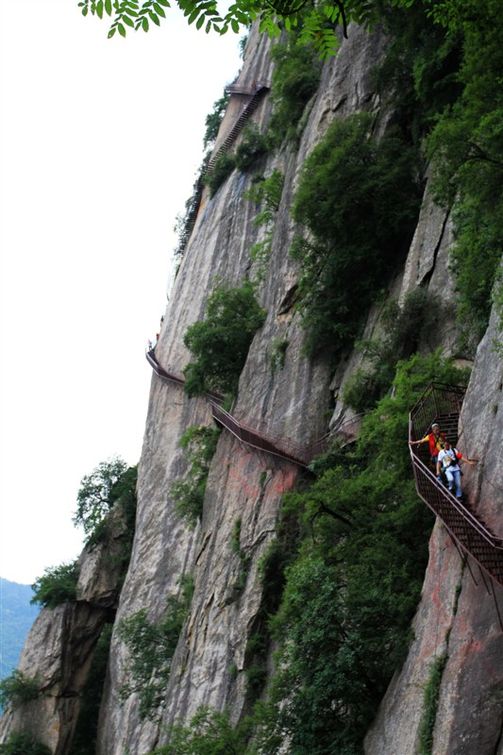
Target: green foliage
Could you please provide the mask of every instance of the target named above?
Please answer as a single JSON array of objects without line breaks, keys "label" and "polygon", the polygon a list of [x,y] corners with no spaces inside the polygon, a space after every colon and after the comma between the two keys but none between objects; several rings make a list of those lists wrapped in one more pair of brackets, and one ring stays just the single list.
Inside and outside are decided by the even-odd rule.
[{"label": "green foliage", "polygon": [[148,755],[245,755],[252,755],[257,751],[247,744],[250,733],[250,719],[243,719],[236,727],[232,726],[228,714],[212,710],[206,707],[200,707],[187,726],[174,725],[169,731],[170,743],[155,750]]},{"label": "green foliage", "polygon": [[185,518],[190,527],[195,527],[202,515],[204,498],[209,469],[216,447],[220,431],[219,429],[205,426],[193,426],[188,428],[180,440],[180,444],[186,451],[188,469],[185,479],[175,482],[171,488],[171,493],[175,501],[175,506],[179,515]]},{"label": "green foliage", "polygon": [[298,125],[306,105],[318,87],[321,69],[320,62],[312,48],[296,44],[293,39],[287,44],[276,44],[272,49],[272,55],[275,65],[272,77],[272,85],[271,94],[274,105],[273,113],[269,125],[268,138],[273,147],[279,147],[284,140],[291,141],[299,138]]},{"label": "green foliage", "polygon": [[201,394],[207,391],[236,394],[240,374],[244,365],[252,339],[257,329],[261,327],[265,318],[265,313],[256,300],[253,287],[250,281],[245,281],[239,288],[230,288],[223,285],[217,287],[209,297],[206,308],[205,319],[190,326],[185,334],[184,342],[191,352],[193,359],[184,370],[186,380],[185,389],[189,396]]},{"label": "green foliage", "polygon": [[263,208],[257,215],[254,220],[254,224],[258,227],[270,224],[274,219],[275,215],[279,208],[284,184],[284,176],[277,168],[267,178],[261,177],[256,179],[246,194],[246,198]]},{"label": "green foliage", "polygon": [[223,152],[217,159],[211,171],[206,172],[204,176],[204,183],[210,188],[210,196],[213,197],[217,191],[230,174],[235,169],[235,159],[234,155],[226,152]]},{"label": "green foliage", "polygon": [[236,149],[234,153],[228,152],[224,152],[218,156],[211,170],[206,172],[203,179],[205,184],[209,187],[212,198],[233,170],[236,168],[242,172],[248,171],[258,159],[266,153],[268,148],[266,138],[253,126],[248,126],[243,133],[243,138]]},{"label": "green foliage", "polygon": [[237,169],[243,172],[247,171],[255,164],[258,159],[267,153],[267,140],[259,131],[255,125],[250,125],[245,128],[243,132],[243,137],[236,149],[235,156],[235,165]]},{"label": "green foliage", "polygon": [[174,251],[174,257],[180,259],[183,255],[190,236],[199,206],[204,183],[203,178],[206,172],[211,155],[209,150],[205,155],[197,172],[193,187],[191,196],[186,200],[184,213],[177,215],[174,230],[178,235],[178,244]]},{"label": "green foliage", "polygon": [[106,624],[101,633],[93,655],[91,667],[84,687],[81,693],[81,700],[78,719],[71,747],[71,755],[95,755],[99,712],[104,686],[109,655],[112,630],[112,624]]},{"label": "green foliage", "polygon": [[186,579],[181,581],[181,595],[168,597],[165,615],[157,624],[149,621],[145,608],[120,621],[118,627],[118,636],[125,644],[129,652],[128,681],[120,690],[120,697],[123,701],[136,692],[139,696],[139,712],[141,719],[157,719],[157,709],[162,701],[164,691],[168,682],[172,658],[176,648],[181,630],[189,609],[193,591],[192,579]]},{"label": "green foliage", "polygon": [[271,346],[270,363],[272,372],[283,369],[285,363],[286,353],[289,343],[287,339],[279,337],[272,339]]},{"label": "green foliage", "polygon": [[51,750],[46,746],[38,741],[31,735],[23,733],[11,733],[7,741],[0,745],[0,755],[52,755]]},{"label": "green foliage", "polygon": [[428,151],[434,162],[437,198],[447,204],[454,202],[453,214],[456,242],[452,257],[459,295],[459,316],[474,347],[487,326],[491,303],[491,295],[503,249],[503,201],[500,189],[503,176],[503,93],[500,85],[503,62],[503,43],[501,31],[501,6],[496,0],[468,1],[442,3],[436,13],[436,18],[446,24],[448,29],[461,35],[463,40],[463,56],[458,78],[463,88],[462,94],[453,106],[443,112],[428,141]]},{"label": "green foliage", "polygon": [[433,733],[436,717],[440,687],[443,672],[447,659],[446,653],[436,657],[430,669],[429,677],[424,690],[423,699],[423,712],[421,718],[419,729],[419,747],[418,751],[419,755],[431,755],[433,742]]},{"label": "green foliage", "polygon": [[216,139],[230,96],[227,92],[224,92],[223,96],[214,103],[212,112],[207,115],[205,121],[205,133],[203,139],[203,146],[206,150]]},{"label": "green foliage", "polygon": [[356,448],[340,451],[318,469],[319,476],[311,486],[286,496],[286,511],[296,513],[306,533],[295,558],[286,568],[286,582],[280,608],[270,624],[273,636],[281,645],[270,699],[265,708],[265,723],[259,724],[259,746],[272,755],[287,738],[292,751],[321,755],[328,752],[360,753],[365,733],[393,673],[402,661],[410,638],[410,622],[419,597],[427,558],[427,543],[432,521],[427,509],[418,501],[411,478],[407,441],[408,409],[432,380],[459,383],[464,375],[437,353],[424,358],[417,355],[398,365],[392,397],[385,397],[365,419]]},{"label": "green foliage", "polygon": [[[321,57],[326,57],[335,53],[338,46],[337,30],[340,25],[345,35],[349,23],[353,21],[361,25],[369,25],[378,20],[381,3],[364,0],[346,0],[342,2],[321,2],[315,6],[302,0],[276,0],[272,2],[261,0],[240,0],[225,7],[225,11],[219,11],[217,0],[202,2],[195,0],[177,0],[176,4],[186,17],[189,24],[195,24],[197,29],[225,34],[229,29],[238,34],[243,26],[247,28],[256,20],[260,21],[259,29],[273,38],[280,36],[283,27],[288,31],[297,30],[301,44],[313,45]],[[113,21],[107,36],[113,37],[117,32],[124,37],[129,29],[149,31],[152,23],[158,26],[166,16],[165,9],[171,6],[167,0],[81,0],[77,3],[83,15],[112,16]],[[408,7],[412,4],[412,0],[394,0],[393,5]]]},{"label": "green foliage", "polygon": [[249,554],[241,548],[241,529],[242,521],[239,517],[234,523],[231,535],[231,549],[234,554],[238,556],[239,560],[239,571],[238,576],[231,588],[231,601],[238,598],[246,586],[251,559]]},{"label": "green foliage", "polygon": [[124,490],[124,484],[120,482],[127,469],[127,465],[122,459],[115,457],[105,462],[101,462],[90,475],[86,475],[82,480],[77,496],[77,509],[73,518],[74,523],[83,527],[88,542],[92,539],[94,534],[103,523],[106,516]]},{"label": "green foliage", "polygon": [[460,58],[460,35],[454,31],[448,33],[426,12],[425,3],[414,3],[410,8],[400,8],[387,3],[382,6],[382,23],[389,40],[384,61],[376,71],[378,91],[382,100],[390,100],[396,119],[405,133],[415,144],[419,143],[435,122],[439,112],[456,100],[461,89],[457,76]]},{"label": "green foliage", "polygon": [[78,560],[70,563],[46,569],[43,575],[36,580],[32,587],[34,595],[30,602],[33,603],[38,603],[44,607],[53,608],[63,603],[76,600],[76,590],[79,574]]},{"label": "green foliage", "polygon": [[308,353],[314,354],[322,350],[326,353],[338,354],[355,338],[370,303],[376,299],[383,284],[408,247],[419,209],[420,191],[416,181],[416,152],[404,143],[398,133],[389,133],[378,142],[370,133],[370,119],[364,115],[356,115],[344,120],[336,120],[329,128],[324,139],[312,152],[305,163],[293,207],[293,217],[310,231],[310,241],[298,238],[291,252],[300,262],[299,290],[301,311],[306,334],[305,346]]},{"label": "green foliage", "polygon": [[16,707],[36,699],[41,695],[40,681],[35,677],[28,676],[16,669],[11,675],[5,678],[0,681],[0,704],[3,708],[10,707]]},{"label": "green foliage", "polygon": [[252,246],[250,250],[250,258],[255,262],[254,279],[258,284],[264,279],[272,247],[272,238],[276,214],[279,208],[283,189],[284,177],[280,171],[275,169],[268,178],[259,177],[246,194],[246,198],[260,206],[260,210],[254,218],[254,225],[259,228],[264,227],[264,238]]},{"label": "green foliage", "polygon": [[395,300],[389,301],[384,308],[381,319],[384,331],[381,337],[368,341],[363,341],[357,344],[367,360],[366,366],[358,369],[348,381],[343,392],[343,401],[358,412],[363,412],[373,407],[392,385],[396,366],[399,360],[407,357],[416,351],[419,343],[424,340],[427,344],[431,333],[435,334],[438,328],[438,324],[446,318],[453,317],[452,313],[447,313],[441,303],[429,296],[426,290],[420,288],[408,293],[401,308]]}]

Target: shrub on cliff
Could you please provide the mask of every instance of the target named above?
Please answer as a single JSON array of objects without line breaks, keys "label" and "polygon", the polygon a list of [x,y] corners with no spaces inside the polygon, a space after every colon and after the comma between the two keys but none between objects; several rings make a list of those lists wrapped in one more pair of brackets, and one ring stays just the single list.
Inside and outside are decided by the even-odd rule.
[{"label": "shrub on cliff", "polygon": [[34,595],[30,602],[40,604],[44,607],[53,608],[65,602],[76,600],[76,590],[79,573],[78,560],[70,563],[46,569],[43,575],[36,580],[32,587]]},{"label": "shrub on cliff", "polygon": [[74,523],[82,526],[86,535],[86,542],[91,544],[103,539],[106,517],[116,503],[121,501],[127,521],[133,520],[136,504],[136,491],[137,471],[136,467],[130,467],[121,459],[117,457],[99,464],[90,475],[86,475],[82,480],[77,496],[77,510],[73,518]]},{"label": "shrub on cliff", "polygon": [[236,394],[240,374],[245,362],[251,342],[255,333],[264,323],[265,313],[256,300],[253,285],[246,280],[239,288],[230,288],[222,285],[217,287],[209,297],[204,320],[195,323],[188,328],[183,341],[191,352],[194,358],[185,369],[185,390],[191,397],[209,391]]},{"label": "shrub on cliff", "polygon": [[306,160],[292,210],[294,219],[309,231],[309,237],[295,242],[291,252],[300,264],[299,294],[303,323],[306,331],[306,349],[310,354],[322,351],[337,354],[355,338],[371,302],[375,300],[395,265],[408,248],[419,209],[420,193],[416,178],[416,152],[406,145],[398,133],[390,133],[379,141],[372,137],[370,117],[361,114],[333,122],[322,140]]},{"label": "shrub on cliff", "polygon": [[31,735],[23,733],[14,733],[9,736],[7,741],[0,745],[0,755],[52,755],[51,750],[46,746],[38,741]]},{"label": "shrub on cliff", "polygon": [[206,486],[210,463],[213,457],[220,432],[218,428],[202,426],[192,426],[185,432],[180,440],[180,446],[185,449],[188,463],[188,468],[184,479],[176,481],[171,487],[171,493],[175,502],[175,507],[178,514],[186,520],[190,527],[194,527],[201,517]]},{"label": "shrub on cliff", "polygon": [[233,755],[252,755],[257,751],[246,743],[250,734],[250,719],[244,719],[234,728],[230,721],[229,715],[203,706],[199,708],[187,726],[173,725],[170,729],[170,743],[155,750],[148,755],[218,755],[222,754]]},{"label": "shrub on cliff", "polygon": [[268,138],[271,145],[277,147],[285,140],[293,140],[299,136],[299,123],[306,105],[318,87],[321,71],[321,62],[313,49],[308,46],[296,44],[293,36],[287,44],[278,44],[273,47],[271,53],[275,66],[272,77],[272,83],[271,94],[274,105],[273,113],[269,123]]},{"label": "shrub on cliff", "polygon": [[132,693],[138,693],[140,702],[139,709],[140,718],[155,719],[165,689],[168,682],[171,663],[178,641],[179,636],[189,609],[193,591],[193,580],[187,576],[182,579],[180,596],[168,596],[166,610],[163,618],[157,623],[151,622],[147,617],[147,611],[143,609],[120,621],[118,627],[118,636],[125,644],[129,652],[129,661],[127,667],[128,681],[120,688],[120,699],[124,702]]},{"label": "shrub on cliff", "polygon": [[36,699],[41,695],[41,688],[40,681],[35,677],[31,677],[16,669],[11,675],[0,681],[0,704],[3,708],[10,707],[15,707]]}]

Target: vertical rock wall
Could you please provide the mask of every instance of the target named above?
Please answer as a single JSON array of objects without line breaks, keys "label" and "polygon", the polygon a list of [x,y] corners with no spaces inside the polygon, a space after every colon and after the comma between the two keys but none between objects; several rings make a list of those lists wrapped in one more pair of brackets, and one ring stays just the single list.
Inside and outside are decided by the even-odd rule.
[{"label": "vertical rock wall", "polygon": [[[196,531],[189,531],[174,510],[169,488],[183,473],[184,465],[178,443],[187,426],[211,422],[205,399],[188,399],[179,388],[163,383],[154,375],[139,476],[137,533],[130,568],[121,598],[118,620],[146,607],[153,622],[163,614],[168,596],[178,593],[180,576],[190,572],[196,580],[190,614],[173,660],[170,682],[158,721],[140,721],[137,696],[120,705],[117,692],[127,677],[127,652],[117,638],[113,639],[109,681],[101,716],[99,750],[102,755],[122,755],[127,747],[131,753],[144,753],[166,738],[166,726],[174,720],[187,720],[201,704],[230,709],[236,720],[246,705],[246,677],[243,671],[247,641],[255,628],[263,596],[258,562],[273,539],[282,494],[294,486],[300,470],[294,465],[245,447],[224,431],[220,438],[208,479],[202,524]],[[233,412],[239,420],[263,432],[307,446],[326,432],[330,405],[329,374],[326,365],[312,363],[301,354],[302,333],[291,305],[297,267],[288,254],[293,232],[289,209],[301,165],[333,118],[378,105],[370,74],[383,49],[383,40],[355,29],[335,60],[326,64],[319,91],[310,106],[310,114],[298,152],[286,149],[263,162],[264,176],[276,168],[285,174],[285,188],[276,221],[269,270],[258,294],[268,317],[251,345]],[[259,233],[252,222],[257,209],[244,197],[252,176],[234,171],[211,199],[204,193],[196,224],[179,271],[156,352],[159,362],[179,374],[190,359],[182,339],[188,326],[202,316],[205,301],[219,279],[234,285],[254,271],[249,252]],[[238,85],[271,80],[269,41],[252,33]],[[236,595],[235,585],[241,565],[230,544],[237,519],[241,519],[240,548],[248,556],[250,565],[244,589]],[[271,370],[272,344],[279,339],[288,342],[283,369]],[[232,98],[215,147],[221,143],[239,111]],[[252,119],[259,124],[266,122],[272,106],[266,96]]]},{"label": "vertical rock wall", "polygon": [[[415,636],[406,662],[391,684],[375,722],[367,737],[365,752],[369,755],[412,755],[419,752],[421,723],[425,708],[424,694],[436,659],[445,655],[445,665],[442,673],[433,736],[432,755],[491,755],[502,752],[503,702],[503,629],[498,616],[498,609],[503,618],[503,589],[486,579],[487,587],[479,570],[471,560],[464,565],[442,524],[437,521],[430,543],[430,557],[420,605],[413,625]],[[503,359],[494,344],[501,338],[499,313],[493,311],[489,327],[479,346],[460,418],[459,448],[470,458],[479,459],[477,467],[464,466],[463,486],[475,508],[496,534],[503,536]]]}]

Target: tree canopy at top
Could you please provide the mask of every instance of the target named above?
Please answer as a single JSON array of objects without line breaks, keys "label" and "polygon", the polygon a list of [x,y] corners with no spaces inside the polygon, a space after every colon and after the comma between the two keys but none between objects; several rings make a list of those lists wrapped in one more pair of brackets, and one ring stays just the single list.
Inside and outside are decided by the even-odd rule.
[{"label": "tree canopy at top", "polygon": [[[272,36],[278,36],[284,27],[287,31],[295,29],[299,32],[299,43],[313,43],[323,58],[336,52],[338,42],[337,31],[342,28],[344,36],[351,21],[368,26],[379,20],[382,3],[376,0],[323,0],[315,5],[309,0],[235,0],[224,12],[219,9],[217,0],[176,0],[176,5],[182,10],[189,24],[195,23],[197,28],[224,34],[229,30],[238,33],[256,20],[260,20],[260,30]],[[116,32],[125,37],[128,29],[148,31],[152,23],[158,26],[166,16],[166,10],[171,7],[169,0],[80,0],[78,4],[84,16],[91,14],[102,18],[105,14],[113,19],[107,36],[112,37]],[[390,7],[410,7],[417,0],[386,0]],[[433,5],[433,0],[427,0],[427,5]],[[449,5],[448,1],[439,5]]]}]

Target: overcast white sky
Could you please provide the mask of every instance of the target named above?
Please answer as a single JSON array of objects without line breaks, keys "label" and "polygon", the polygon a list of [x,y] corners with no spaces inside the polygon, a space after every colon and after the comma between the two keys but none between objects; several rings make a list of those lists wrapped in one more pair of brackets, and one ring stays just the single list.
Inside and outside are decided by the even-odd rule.
[{"label": "overcast white sky", "polygon": [[162,28],[107,40],[107,23],[81,17],[76,0],[1,0],[1,338],[0,577],[29,584],[47,568],[75,558],[81,550],[81,535],[71,523],[79,481],[101,461],[118,454],[132,465],[139,459],[151,376],[143,351],[148,338],[154,336],[166,305],[166,293],[172,272],[170,255],[177,241],[172,227],[192,189],[195,172],[201,159],[205,116],[239,68],[238,37],[231,33],[221,38],[193,29],[171,9]]}]

